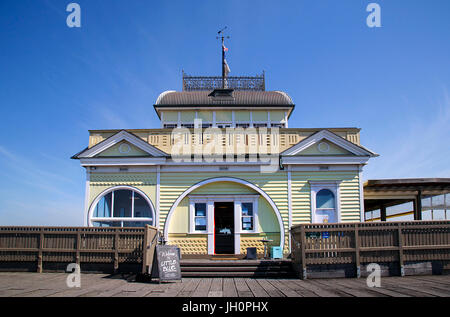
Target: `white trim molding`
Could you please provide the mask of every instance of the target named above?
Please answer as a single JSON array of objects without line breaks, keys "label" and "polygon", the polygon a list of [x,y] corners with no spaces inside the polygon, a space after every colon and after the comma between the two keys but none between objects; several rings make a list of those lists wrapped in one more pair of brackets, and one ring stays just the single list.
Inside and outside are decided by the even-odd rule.
[{"label": "white trim molding", "polygon": [[[119,190],[130,190],[139,194],[145,199],[149,206],[152,214],[152,225],[154,226],[157,221],[159,217],[159,212],[156,212],[153,204],[149,197],[141,190],[135,187],[124,185],[116,186],[107,189],[100,193],[94,200],[91,204],[88,212],[86,220],[89,227],[92,227],[92,215],[94,210],[101,198],[110,193]],[[148,221],[150,218],[131,218],[115,217],[111,217],[105,218],[95,217],[94,221],[98,220],[119,221],[133,220],[134,221]],[[110,213],[114,213],[113,207]]]},{"label": "white trim molding", "polygon": [[360,222],[365,222],[365,214],[364,197],[364,193],[362,176],[363,170],[363,166],[362,164],[359,168],[359,177],[358,175],[359,181],[359,189],[360,197],[359,195],[360,201]]},{"label": "white trim molding", "polygon": [[149,166],[162,165],[166,163],[166,157],[138,157],[140,158],[134,157],[124,157],[122,158],[81,158],[80,161],[81,166],[85,167],[88,166]]},{"label": "white trim molding", "polygon": [[145,152],[154,157],[168,157],[168,154],[160,150],[155,147],[144,141],[138,137],[122,129],[121,131],[106,139],[90,148],[85,150],[78,154],[73,157],[76,158],[93,158],[97,155],[120,142],[125,141],[135,146]]},{"label": "white trim molding", "polygon": [[89,208],[90,190],[90,173],[89,169],[86,168],[86,176],[85,199],[84,214],[84,218],[83,222],[84,226],[88,226],[88,220]]},{"label": "white trim molding", "polygon": [[[176,209],[181,201],[192,192],[197,189],[205,185],[217,182],[231,182],[241,184],[246,186],[254,190],[262,196],[268,202],[275,214],[277,218],[280,230],[280,247],[284,249],[285,239],[285,228],[284,223],[279,210],[274,202],[267,193],[257,186],[249,182],[242,179],[230,177],[218,177],[216,178],[207,179],[196,184],[192,186],[183,192],[176,200],[173,204],[168,213],[165,221],[164,228],[164,236],[167,242],[168,241],[170,221]],[[235,249],[235,251],[240,253],[240,247],[239,249]]]},{"label": "white trim molding", "polygon": [[340,185],[341,181],[334,181],[328,180],[330,181],[308,181],[310,186],[311,198],[311,223],[318,223],[316,220],[316,196],[318,192],[324,189],[330,190],[334,194],[335,200],[335,211],[336,223],[341,223],[341,211],[340,204],[341,206],[340,197]]},{"label": "white trim molding", "polygon": [[281,159],[283,165],[353,165],[357,165],[366,164],[370,158],[369,156],[283,156]]},{"label": "white trim molding", "polygon": [[[292,187],[291,166],[287,166],[287,175],[288,195],[288,227],[289,233],[292,225]],[[290,234],[288,235],[289,243],[289,252],[291,252],[291,236]]]},{"label": "white trim molding", "polygon": [[371,151],[353,143],[347,140],[328,130],[322,130],[306,138],[290,148],[281,153],[282,156],[294,156],[298,154],[307,148],[315,144],[317,144],[324,139],[348,151],[357,156],[365,156],[369,158],[378,156],[379,155]]}]

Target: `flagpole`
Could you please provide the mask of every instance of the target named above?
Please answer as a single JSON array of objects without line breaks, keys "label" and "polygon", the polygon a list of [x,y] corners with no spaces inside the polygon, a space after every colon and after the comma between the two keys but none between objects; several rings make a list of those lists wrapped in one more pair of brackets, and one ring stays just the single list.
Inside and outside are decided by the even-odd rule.
[{"label": "flagpole", "polygon": [[222,48],[221,46],[222,52],[222,89],[225,89],[225,58],[224,41],[224,37],[223,34],[221,38],[222,40]]}]

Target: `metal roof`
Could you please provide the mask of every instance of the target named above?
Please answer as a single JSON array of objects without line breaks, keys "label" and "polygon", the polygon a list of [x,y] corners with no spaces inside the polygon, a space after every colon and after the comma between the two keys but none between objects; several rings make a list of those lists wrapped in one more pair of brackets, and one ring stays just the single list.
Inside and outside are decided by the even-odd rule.
[{"label": "metal roof", "polygon": [[237,90],[233,91],[231,97],[221,97],[208,96],[212,93],[209,89],[208,91],[185,91],[181,92],[169,91],[163,92],[158,98],[155,104],[155,107],[186,106],[282,106],[293,107],[294,105],[293,101],[286,93],[279,91],[245,91]]}]

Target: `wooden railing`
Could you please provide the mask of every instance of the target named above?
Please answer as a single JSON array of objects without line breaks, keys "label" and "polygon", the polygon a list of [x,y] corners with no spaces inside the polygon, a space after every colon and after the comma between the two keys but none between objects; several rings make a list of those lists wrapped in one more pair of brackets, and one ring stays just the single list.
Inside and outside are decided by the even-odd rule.
[{"label": "wooden railing", "polygon": [[358,278],[361,274],[361,264],[378,263],[398,263],[402,277],[404,273],[404,266],[406,262],[446,261],[450,260],[450,221],[416,221],[412,222],[355,223],[327,224],[312,224],[298,225],[291,228],[291,244],[294,266],[303,278],[306,278],[307,267],[315,265],[340,264],[350,264],[355,265]]},{"label": "wooden railing", "polygon": [[27,263],[29,268],[35,268],[38,272],[42,272],[46,266],[56,266],[61,267],[70,263],[78,263],[83,271],[83,266],[111,267],[111,271],[118,271],[120,265],[137,264],[138,271],[142,265],[144,234],[144,228],[110,228],[46,227],[0,227],[0,263],[14,269],[15,265],[22,267]]}]

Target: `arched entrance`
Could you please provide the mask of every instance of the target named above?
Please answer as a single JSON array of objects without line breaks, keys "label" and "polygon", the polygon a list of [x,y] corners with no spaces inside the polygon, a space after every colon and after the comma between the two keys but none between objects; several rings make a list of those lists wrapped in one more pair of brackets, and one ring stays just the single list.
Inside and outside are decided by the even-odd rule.
[{"label": "arched entrance", "polygon": [[[169,231],[175,212],[182,201],[186,210],[181,221],[185,221],[189,217],[189,234],[197,236],[204,234],[207,244],[208,254],[218,254],[215,251],[215,233],[210,224],[216,224],[217,216],[216,210],[220,207],[233,208],[234,214],[235,231],[231,232],[234,236],[235,246],[233,252],[237,254],[241,252],[240,245],[241,233],[252,233],[257,231],[251,224],[253,215],[257,220],[258,201],[269,209],[273,215],[272,225],[277,227],[277,234],[276,245],[283,247],[285,242],[285,233],[283,221],[280,213],[276,205],[267,193],[257,186],[245,180],[231,177],[218,177],[202,181],[192,186],[183,192],[176,200],[171,207],[165,221],[164,228],[164,235],[166,240],[170,242]],[[249,193],[242,195],[235,194],[207,195],[196,195],[203,188],[207,188],[209,184],[214,184],[221,183],[237,184],[241,187],[246,187]],[[175,222],[180,221],[179,215],[175,217]],[[259,232],[263,234],[266,232]]]}]

